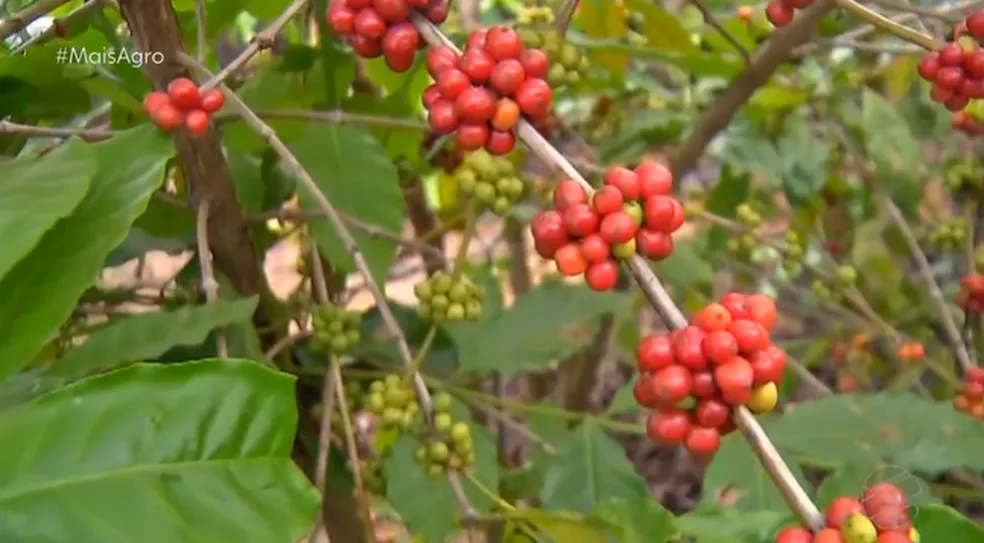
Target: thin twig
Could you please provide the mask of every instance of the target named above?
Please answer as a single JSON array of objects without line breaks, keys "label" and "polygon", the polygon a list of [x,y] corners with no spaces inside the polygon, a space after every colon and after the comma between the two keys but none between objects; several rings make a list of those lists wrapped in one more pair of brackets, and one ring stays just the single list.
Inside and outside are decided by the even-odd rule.
[{"label": "thin twig", "polygon": [[[217,302],[219,285],[216,280],[212,263],[212,258],[208,240],[207,228],[210,200],[204,197],[198,204],[196,224],[196,230],[197,250],[200,267],[202,283],[202,288],[205,293],[207,302],[212,305]],[[216,329],[216,343],[218,356],[225,359],[229,356],[227,339],[223,331]]]},{"label": "thin twig", "polygon": [[91,0],[84,3],[69,13],[64,16],[54,20],[52,24],[42,32],[31,37],[11,50],[11,55],[17,55],[22,53],[32,46],[49,38],[55,35],[58,27],[63,27],[71,24],[92,10],[101,7],[116,4],[115,0]]},{"label": "thin twig", "polygon": [[195,7],[196,24],[197,52],[196,57],[198,61],[204,63],[205,61],[207,49],[206,44],[206,0],[196,0]]},{"label": "thin twig", "polygon": [[308,0],[294,0],[280,16],[272,23],[254,36],[244,51],[218,73],[213,76],[200,87],[205,90],[217,87],[229,77],[240,69],[259,52],[272,47],[278,34],[289,21],[306,7]]},{"label": "thin twig", "polygon": [[962,338],[960,331],[949,310],[943,294],[935,278],[926,254],[922,250],[917,239],[903,217],[900,210],[888,196],[883,195],[882,199],[890,217],[902,235],[917,265],[919,273],[925,284],[931,299],[937,310],[958,362],[964,372],[970,370],[973,366],[967,347]]},{"label": "thin twig", "polygon": [[898,23],[860,4],[854,0],[834,0],[837,6],[856,18],[871,25],[881,31],[929,50],[936,50],[940,46],[933,37]]},{"label": "thin twig", "polygon": [[[310,194],[315,204],[323,212],[352,259],[357,270],[362,277],[375,302],[385,327],[396,343],[397,350],[405,367],[412,367],[414,358],[404,334],[382,290],[373,277],[365,257],[338,211],[323,193],[311,176],[271,127],[265,123],[234,93],[219,79],[217,84],[227,96],[230,105],[242,115],[246,123],[250,125],[278,155],[285,167],[293,173],[306,192]],[[433,424],[433,406],[430,393],[421,374],[416,372],[412,377],[413,387],[425,420],[429,426]],[[463,496],[456,495],[461,514],[466,517],[474,517],[474,509]],[[209,74],[208,70],[188,55],[182,54],[179,59],[188,66],[205,74]],[[458,477],[457,473],[450,471],[446,474],[453,487],[457,483]]]},{"label": "thin twig", "polygon": [[69,2],[71,0],[39,0],[28,6],[6,19],[0,19],[0,42],[5,41],[10,35],[23,29],[36,20],[57,8]]},{"label": "thin twig", "polygon": [[913,5],[909,3],[897,2],[890,0],[867,0],[865,3],[881,7],[896,12],[914,14],[914,15],[938,20],[953,25],[962,21],[964,17],[958,16],[954,16],[948,13],[941,13],[938,8],[930,8]]},{"label": "thin twig", "polygon": [[743,58],[747,65],[751,63],[751,58],[748,51],[737,39],[737,38],[720,23],[708,7],[703,0],[688,0],[690,4],[697,8],[703,17],[704,22],[720,34],[728,43],[732,45],[735,49]]},{"label": "thin twig", "polygon": [[556,18],[557,30],[560,36],[564,36],[569,28],[572,21],[580,0],[566,0]]},{"label": "thin twig", "polygon": [[275,343],[264,355],[264,359],[268,361],[274,361],[279,354],[299,341],[311,337],[311,332],[307,330],[292,334],[286,335]]},{"label": "thin twig", "polygon": [[[802,522],[812,528],[819,529],[823,522],[822,516],[805,491],[800,485],[754,416],[744,406],[735,410],[735,421],[753,450],[792,510]],[[671,329],[678,329],[687,325],[687,319],[666,291],[646,261],[638,256],[628,259],[628,267],[653,308],[659,313],[664,323]],[[521,120],[518,127],[519,138],[547,164],[553,164],[569,178],[582,186],[590,193],[594,190],[590,184],[565,157],[526,121]],[[436,47],[447,47],[459,54],[460,50],[434,25],[418,14],[411,14],[412,21],[420,33],[429,44]]]}]

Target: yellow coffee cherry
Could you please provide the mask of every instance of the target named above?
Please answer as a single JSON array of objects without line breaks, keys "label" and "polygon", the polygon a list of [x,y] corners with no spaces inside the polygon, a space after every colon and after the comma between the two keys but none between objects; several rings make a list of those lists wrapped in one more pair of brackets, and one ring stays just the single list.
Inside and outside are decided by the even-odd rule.
[{"label": "yellow coffee cherry", "polygon": [[774,410],[778,402],[778,389],[775,383],[769,382],[753,390],[751,397],[746,406],[755,413],[766,413]]},{"label": "yellow coffee cherry", "polygon": [[875,543],[878,538],[877,530],[873,522],[867,517],[861,514],[855,513],[848,517],[842,525],[841,532],[846,543]]}]

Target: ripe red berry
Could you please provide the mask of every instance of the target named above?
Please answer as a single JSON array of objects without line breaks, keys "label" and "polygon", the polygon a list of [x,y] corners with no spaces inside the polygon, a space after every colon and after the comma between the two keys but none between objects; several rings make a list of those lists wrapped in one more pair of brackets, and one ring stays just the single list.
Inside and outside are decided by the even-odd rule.
[{"label": "ripe red berry", "polygon": [[770,382],[777,383],[781,382],[786,363],[786,354],[782,349],[771,344],[769,347],[751,354],[748,359],[752,366],[755,386],[760,386]]},{"label": "ripe red berry", "polygon": [[485,145],[485,150],[494,156],[503,156],[508,154],[515,148],[516,138],[512,131],[499,130],[497,129],[489,132],[488,140]]},{"label": "ripe red berry", "polygon": [[542,119],[547,117],[552,109],[552,90],[545,80],[537,78],[528,78],[515,93],[515,98],[523,113],[534,119]]},{"label": "ripe red berry", "polygon": [[689,414],[681,410],[673,409],[655,411],[648,417],[646,430],[648,437],[654,441],[666,445],[675,445],[681,443],[690,434],[692,425]]},{"label": "ripe red berry", "polygon": [[621,210],[624,202],[623,196],[617,188],[610,186],[603,186],[592,195],[592,205],[599,215],[604,216]]},{"label": "ripe red berry", "polygon": [[554,210],[545,210],[536,214],[531,221],[531,233],[534,239],[534,246],[540,256],[547,259],[552,259],[559,248],[568,243],[569,239],[560,213]]},{"label": "ripe red berry", "polygon": [[497,103],[496,99],[493,93],[484,87],[479,87],[473,86],[464,90],[455,100],[455,106],[459,117],[464,121],[475,123],[486,123],[490,121],[496,113]]},{"label": "ripe red berry", "polygon": [[352,10],[357,12],[362,9],[371,7],[371,0],[344,0],[346,5]]},{"label": "ripe red berry", "polygon": [[436,84],[432,84],[426,88],[422,94],[422,103],[426,109],[430,110],[433,104],[442,98],[439,90]]},{"label": "ripe red berry", "polygon": [[710,333],[706,335],[702,343],[702,350],[704,354],[709,360],[718,365],[726,363],[738,355],[739,350],[737,341],[730,332],[723,330],[718,330]]},{"label": "ripe red berry", "polygon": [[518,59],[524,49],[524,45],[518,33],[513,29],[507,26],[500,25],[489,29],[486,36],[485,45],[485,49],[497,60],[501,62],[508,59]]},{"label": "ripe red berry", "polygon": [[720,448],[720,432],[715,428],[711,428],[699,426],[694,426],[685,439],[684,447],[694,455],[712,455]]},{"label": "ripe red berry", "polygon": [[690,371],[685,367],[678,365],[672,365],[653,373],[653,385],[656,396],[664,405],[672,405],[681,401],[690,395],[692,388],[692,376]]},{"label": "ripe red berry", "polygon": [[940,68],[940,52],[935,51],[924,54],[917,67],[917,71],[922,78],[927,81],[933,81],[935,78]]},{"label": "ripe red berry", "polygon": [[613,260],[607,260],[602,262],[597,262],[589,265],[585,272],[585,282],[591,289],[600,292],[610,291],[615,285],[618,279],[618,266]]},{"label": "ripe red berry", "polygon": [[167,102],[149,111],[148,113],[151,120],[159,129],[165,132],[171,132],[175,130],[184,123],[184,114],[168,100]]},{"label": "ripe red berry", "polygon": [[965,23],[967,28],[967,32],[977,40],[984,40],[984,11],[977,11],[966,18]]},{"label": "ripe red berry", "polygon": [[940,68],[934,81],[941,86],[948,89],[958,89],[962,84],[965,78],[965,74],[962,68],[953,66],[946,66]]},{"label": "ripe red berry", "polygon": [[637,379],[633,388],[633,397],[640,406],[652,409],[656,409],[661,407],[661,403],[655,395],[654,389],[652,385],[653,378],[651,374],[643,373]]},{"label": "ripe red berry", "polygon": [[[393,25],[389,27],[384,36],[382,42],[382,48],[385,55],[399,57],[405,57],[409,56],[411,60],[421,41],[420,35],[412,23],[406,22]],[[386,0],[389,1],[398,1],[403,4],[403,0]]]},{"label": "ripe red berry", "polygon": [[655,261],[663,260],[672,254],[674,247],[673,238],[668,234],[651,230],[646,228],[642,228],[637,232],[636,237],[637,250],[642,256]]},{"label": "ripe red berry", "polygon": [[979,78],[984,77],[984,51],[978,50],[965,51],[962,65],[967,75],[971,78]]},{"label": "ripe red berry", "polygon": [[743,353],[750,353],[767,348],[769,345],[769,338],[768,333],[762,325],[756,322],[745,319],[740,319],[734,321],[729,328],[729,332],[734,336],[738,343],[740,352]]},{"label": "ripe red berry", "polygon": [[495,59],[483,49],[469,49],[462,56],[458,63],[458,67],[467,74],[473,84],[478,85],[488,82],[496,65]]},{"label": "ripe red berry", "polygon": [[432,23],[436,25],[439,25],[445,22],[448,16],[448,3],[445,1],[439,1],[439,2],[427,8],[424,16]]},{"label": "ripe red berry", "polygon": [[724,424],[728,419],[730,415],[730,409],[728,405],[718,399],[710,398],[706,398],[697,402],[694,412],[694,419],[697,424],[705,427],[716,428]]},{"label": "ripe red berry", "polygon": [[223,108],[225,103],[225,98],[223,92],[218,89],[210,89],[201,94],[200,109],[210,114],[217,112]]},{"label": "ripe red berry", "polygon": [[708,363],[708,359],[703,350],[702,345],[706,335],[703,331],[694,326],[688,326],[675,335],[673,341],[674,357],[677,363],[692,371],[700,371],[706,369]]},{"label": "ripe red berry", "polygon": [[344,0],[335,0],[327,11],[327,20],[330,27],[338,34],[348,34],[354,31],[355,12],[346,6]]},{"label": "ripe red berry", "polygon": [[546,79],[549,69],[549,61],[547,55],[538,49],[527,49],[522,54],[519,59],[524,69],[526,76],[530,78],[535,78]]},{"label": "ripe red berry", "polygon": [[859,500],[866,514],[880,530],[900,530],[909,528],[908,509],[908,501],[900,489],[895,485],[885,482],[880,482],[869,487],[864,490]]},{"label": "ripe red berry", "polygon": [[859,501],[853,498],[844,496],[839,496],[834,499],[828,507],[825,517],[825,523],[828,528],[840,529],[847,518],[853,514],[857,513],[864,514],[863,509]]},{"label": "ripe red berry", "polygon": [[641,372],[655,372],[673,364],[675,360],[673,343],[668,336],[660,334],[652,334],[642,339],[637,346],[636,351],[637,363],[638,367]]},{"label": "ripe red berry", "polygon": [[600,263],[611,259],[611,246],[599,235],[595,233],[587,236],[580,242],[580,246],[582,253],[587,261],[591,263]]},{"label": "ripe red berry", "polygon": [[749,314],[746,302],[746,296],[740,293],[735,292],[731,292],[723,295],[719,302],[726,308],[735,320],[749,318]]},{"label": "ripe red berry", "polygon": [[780,0],[773,0],[766,5],[765,13],[768,20],[771,24],[778,28],[784,27],[791,23],[794,17],[795,11],[792,7],[788,6]]},{"label": "ripe red berry", "polygon": [[554,256],[555,263],[559,271],[564,275],[570,277],[576,276],[581,274],[587,269],[587,262],[584,258],[577,244],[573,243],[568,243],[557,250]]},{"label": "ripe red berry", "polygon": [[391,23],[400,23],[408,21],[410,13],[410,7],[406,0],[372,0],[372,8],[385,20]]},{"label": "ripe red berry", "polygon": [[778,534],[775,540],[775,543],[813,543],[814,535],[808,530],[801,527],[791,527],[783,530]]},{"label": "ripe red berry", "polygon": [[382,38],[386,31],[387,27],[386,21],[373,9],[363,9],[357,13],[354,23],[354,28],[356,33],[362,37],[375,39]]},{"label": "ripe red berry", "polygon": [[611,245],[616,245],[626,243],[633,240],[638,230],[638,226],[629,215],[620,210],[603,217],[600,222],[599,231],[603,239]]},{"label": "ripe red berry", "polygon": [[904,531],[887,531],[879,532],[878,537],[875,543],[911,543],[912,541],[906,530]]},{"label": "ripe red berry", "polygon": [[507,59],[499,62],[493,69],[489,77],[489,83],[494,90],[502,95],[513,95],[520,87],[525,82],[526,76],[525,70],[519,60],[513,59]]},{"label": "ripe red berry", "polygon": [[509,131],[515,128],[518,123],[521,114],[518,105],[512,100],[507,98],[503,98],[498,101],[496,111],[491,121],[492,126],[498,130]]},{"label": "ripe red berry", "polygon": [[447,47],[440,47],[430,49],[427,54],[425,63],[428,73],[436,80],[447,70],[455,68],[457,64],[458,60],[457,54],[451,49]]},{"label": "ripe red berry", "polygon": [[349,35],[347,40],[357,55],[363,58],[376,58],[382,55],[382,50],[381,39],[377,38],[372,38],[359,34]]},{"label": "ripe red berry", "polygon": [[459,125],[459,119],[456,108],[453,103],[447,100],[438,99],[432,103],[428,112],[428,123],[431,129],[438,134],[448,134],[456,130]]},{"label": "ripe red berry", "polygon": [[189,132],[193,135],[199,135],[204,133],[208,130],[209,122],[208,115],[205,111],[198,109],[194,109],[187,112],[185,119],[185,124]]},{"label": "ripe red berry", "polygon": [[666,196],[656,195],[645,200],[643,209],[645,225],[649,229],[662,232],[669,234],[673,233],[681,227],[685,219],[685,213],[681,204],[670,196]]},{"label": "ripe red berry", "polygon": [[638,200],[641,196],[641,184],[638,175],[633,171],[623,167],[614,167],[607,171],[603,179],[603,184],[613,186],[619,190],[626,201]]},{"label": "ripe red berry", "polygon": [[457,128],[456,137],[456,142],[459,148],[465,151],[472,151],[484,148],[489,139],[489,129],[487,124],[481,123],[463,123]]},{"label": "ripe red berry", "polygon": [[[600,221],[597,213],[586,204],[582,203],[578,203],[571,206],[563,212],[564,225],[569,235],[575,237],[583,237],[598,231]],[[610,244],[613,243],[605,237],[603,232],[601,237]]]},{"label": "ripe red berry", "polygon": [[958,92],[959,94],[972,99],[984,98],[984,78],[980,79],[965,79]]},{"label": "ripe red berry", "polygon": [[471,34],[468,39],[465,47],[466,51],[484,49],[486,45],[487,34],[487,30],[479,30]]},{"label": "ripe red berry", "polygon": [[553,193],[552,202],[554,209],[561,212],[576,204],[587,204],[588,200],[588,195],[584,188],[579,184],[572,180],[562,180],[555,189]]},{"label": "ripe red berry", "polygon": [[763,294],[753,294],[745,297],[745,305],[747,309],[749,319],[760,324],[768,331],[773,328],[777,320],[777,309],[774,301],[769,297]]},{"label": "ripe red berry", "polygon": [[693,324],[708,332],[728,330],[734,320],[727,308],[719,303],[710,303],[692,316],[691,320]]},{"label": "ripe red berry", "polygon": [[962,111],[969,103],[970,97],[960,94],[956,94],[944,101],[944,106],[949,110],[955,112]]},{"label": "ripe red berry", "polygon": [[930,98],[934,101],[940,103],[944,102],[954,95],[955,91],[954,90],[941,85],[938,83],[933,83],[930,90]]},{"label": "ripe red berry", "polygon": [[148,114],[157,109],[163,106],[172,105],[171,100],[167,93],[158,91],[148,93],[144,98],[143,103],[144,109]]},{"label": "ripe red berry", "polygon": [[441,73],[437,79],[436,84],[442,97],[447,100],[455,100],[466,90],[471,87],[471,81],[465,73],[456,69],[450,68]]},{"label": "ripe red berry", "polygon": [[813,543],[846,543],[840,530],[828,528],[825,528],[817,533],[814,537]]},{"label": "ripe red berry", "polygon": [[722,399],[732,405],[738,405],[746,403],[750,399],[754,380],[754,373],[751,365],[746,359],[739,357],[734,357],[728,363],[717,366],[714,370],[715,383],[721,392]]},{"label": "ripe red berry", "polygon": [[707,398],[715,396],[719,393],[714,380],[713,372],[704,370],[696,372],[692,374],[692,395],[698,398]]},{"label": "ripe red berry", "polygon": [[673,179],[672,172],[663,164],[653,161],[646,160],[634,169],[639,180],[640,188],[640,198],[645,199],[656,196],[667,196],[671,194]]},{"label": "ripe red berry", "polygon": [[941,67],[957,67],[961,66],[964,60],[964,52],[961,46],[956,43],[950,43],[940,48],[938,58]]},{"label": "ripe red berry", "polygon": [[171,101],[176,107],[187,110],[200,107],[201,96],[197,85],[191,80],[187,78],[179,78],[172,81],[167,88],[167,93]]}]

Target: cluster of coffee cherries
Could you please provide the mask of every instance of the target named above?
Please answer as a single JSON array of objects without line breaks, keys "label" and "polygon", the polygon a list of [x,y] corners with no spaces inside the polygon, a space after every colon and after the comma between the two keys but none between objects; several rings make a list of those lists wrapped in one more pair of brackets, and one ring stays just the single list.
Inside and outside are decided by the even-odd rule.
[{"label": "cluster of coffee cherries", "polygon": [[143,103],[144,110],[155,126],[162,131],[170,133],[184,125],[190,134],[199,135],[207,131],[209,124],[209,116],[222,109],[225,103],[225,97],[221,91],[217,89],[202,91],[195,82],[187,78],[179,78],[172,81],[167,87],[166,92],[156,91],[148,93],[145,97]]},{"label": "cluster of coffee cherries", "polygon": [[475,456],[471,431],[467,423],[454,420],[451,413],[452,399],[447,393],[437,393],[432,398],[433,412],[434,416],[432,430],[425,438],[415,452],[416,460],[424,466],[428,474],[437,477],[448,471],[459,471],[466,470],[474,464]]},{"label": "cluster of coffee cherries", "polygon": [[516,175],[514,164],[504,157],[496,157],[481,149],[466,154],[453,175],[461,196],[472,199],[478,210],[489,210],[498,215],[504,215],[523,195],[526,189],[523,183]]},{"label": "cluster of coffee cherries", "polygon": [[980,315],[984,310],[984,274],[978,273],[971,273],[962,278],[960,284],[960,289],[956,298],[956,304],[968,315]]},{"label": "cluster of coffee cherries", "polygon": [[597,291],[607,291],[615,286],[619,273],[618,262],[639,254],[654,261],[669,257],[674,248],[672,236],[684,223],[684,212],[681,204],[671,196],[673,177],[667,166],[653,161],[645,161],[633,170],[618,166],[606,172],[603,186],[589,196],[586,188],[571,180],[564,180],[555,188],[552,200],[553,208],[541,211],[531,220],[531,230],[536,251],[544,258],[553,260],[561,274],[570,277],[583,275],[588,286]]},{"label": "cluster of coffee cherries", "polygon": [[770,297],[760,294],[728,293],[717,302],[709,304],[692,316],[691,324],[674,332],[650,334],[637,345],[637,361],[640,374],[634,389],[635,400],[642,406],[653,410],[647,422],[647,435],[654,441],[668,445],[681,444],[694,455],[710,455],[718,451],[721,436],[735,430],[731,414],[733,407],[744,406],[757,413],[770,412],[778,402],[778,389],[786,364],[786,352],[771,343],[770,332],[777,320],[776,305]]},{"label": "cluster of coffee cherries", "polygon": [[966,243],[969,233],[969,223],[963,218],[959,218],[944,219],[938,224],[928,233],[927,238],[928,243],[934,248],[941,251],[956,251],[962,249]]},{"label": "cluster of coffee cherries", "polygon": [[910,521],[908,500],[899,487],[887,482],[879,482],[865,489],[858,500],[847,496],[839,496],[832,501],[826,512],[824,528],[815,534],[802,527],[791,527],[780,531],[775,539],[775,543],[920,543],[920,534]]},{"label": "cluster of coffee cherries", "polygon": [[446,0],[333,0],[327,11],[327,21],[334,31],[345,38],[357,55],[364,58],[376,58],[383,56],[388,67],[398,73],[405,73],[413,66],[416,52],[427,45],[411,21],[411,14],[415,9],[436,25],[442,23],[447,19],[448,10]]},{"label": "cluster of coffee cherries", "polygon": [[954,128],[970,136],[975,136],[984,135],[984,121],[965,111],[959,111],[953,113],[951,117],[951,122]]},{"label": "cluster of coffee cherries", "polygon": [[389,374],[384,379],[372,381],[369,385],[368,390],[362,397],[362,402],[353,403],[357,409],[363,409],[376,416],[382,428],[407,431],[419,420],[420,410],[411,384],[400,376],[395,374]]},{"label": "cluster of coffee cherries", "polygon": [[973,367],[967,373],[964,378],[964,382],[962,387],[953,400],[954,407],[957,411],[969,414],[975,418],[984,421],[984,369],[977,367]]},{"label": "cluster of coffee cherries", "polygon": [[785,27],[793,21],[796,11],[805,9],[809,7],[813,4],[814,0],[772,0],[767,3],[765,13],[768,20],[772,25],[778,28]]},{"label": "cluster of coffee cherries", "polygon": [[967,17],[961,26],[974,39],[964,39],[955,35],[955,41],[947,43],[937,50],[929,52],[922,57],[917,69],[920,77],[932,84],[930,95],[933,100],[944,105],[950,111],[961,112],[972,99],[984,98],[984,52],[976,40],[984,39],[984,12],[978,12]]},{"label": "cluster of coffee cherries", "polygon": [[485,295],[484,291],[466,276],[462,274],[456,276],[443,271],[438,271],[425,280],[415,285],[414,292],[419,302],[417,309],[419,317],[438,323],[445,322],[476,321],[481,317]]},{"label": "cluster of coffee cherries", "polygon": [[853,266],[847,265],[842,265],[837,268],[832,281],[817,278],[811,284],[811,289],[813,293],[819,301],[832,304],[842,303],[845,299],[845,290],[855,286],[858,279],[858,272]]},{"label": "cluster of coffee cherries", "polygon": [[486,30],[481,30],[471,34],[464,52],[461,56],[449,47],[431,49],[427,57],[427,69],[436,82],[424,91],[422,100],[428,114],[430,128],[439,134],[455,134],[458,147],[464,151],[483,149],[498,157],[512,151],[516,143],[516,127],[524,116],[534,124],[545,123],[552,110],[553,92],[546,81],[549,65],[546,55],[540,50],[526,48],[517,32],[506,26],[496,26]]},{"label": "cluster of coffee cherries", "polygon": [[337,355],[345,353],[361,342],[361,328],[362,316],[360,312],[350,311],[332,304],[324,304],[315,308],[312,315],[312,346],[317,350]]},{"label": "cluster of coffee cherries", "polygon": [[758,248],[762,245],[752,232],[762,226],[764,221],[762,216],[757,212],[751,204],[744,202],[735,207],[735,216],[736,222],[748,231],[737,236],[729,237],[727,244],[727,250],[737,257],[747,258]]},{"label": "cluster of coffee cherries", "polygon": [[545,53],[550,66],[547,76],[548,83],[556,89],[566,86],[575,86],[585,78],[590,68],[589,60],[580,48],[568,42],[556,28],[554,13],[548,6],[533,6],[520,11],[517,16],[517,21],[521,26],[520,34],[526,47],[540,49]]},{"label": "cluster of coffee cherries", "polygon": [[978,163],[966,159],[962,157],[949,162],[945,170],[944,181],[948,190],[954,193],[965,191],[972,191],[984,188],[984,172]]}]

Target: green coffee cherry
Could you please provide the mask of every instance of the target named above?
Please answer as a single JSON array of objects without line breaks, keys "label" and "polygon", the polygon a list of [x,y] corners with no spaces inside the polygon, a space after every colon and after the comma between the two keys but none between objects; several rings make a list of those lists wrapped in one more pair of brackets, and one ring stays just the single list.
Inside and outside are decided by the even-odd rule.
[{"label": "green coffee cherry", "polygon": [[416,285],[414,290],[419,302],[417,311],[420,317],[435,322],[445,322],[474,321],[479,319],[482,313],[482,304],[485,292],[464,275],[454,279],[450,274],[442,271],[434,274],[426,280]]},{"label": "green coffee cherry", "polygon": [[516,176],[515,167],[506,157],[495,157],[484,150],[478,150],[465,155],[460,166],[454,171],[453,175],[461,194],[470,199],[479,211],[490,211],[496,214],[503,215],[525,195],[525,184]]},{"label": "green coffee cherry", "polygon": [[354,311],[348,311],[343,308],[330,304],[326,304],[317,307],[313,312],[312,317],[313,330],[312,345],[316,350],[337,355],[343,354],[359,344],[361,340],[361,323],[362,315]]}]

